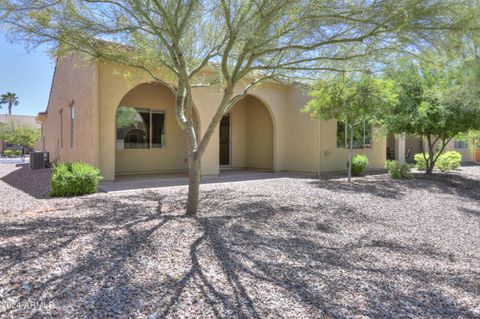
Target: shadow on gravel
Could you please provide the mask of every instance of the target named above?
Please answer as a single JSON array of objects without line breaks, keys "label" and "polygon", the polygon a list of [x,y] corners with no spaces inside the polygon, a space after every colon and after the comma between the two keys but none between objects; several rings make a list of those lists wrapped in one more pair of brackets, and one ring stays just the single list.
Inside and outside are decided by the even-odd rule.
[{"label": "shadow on gravel", "polygon": [[6,175],[1,178],[1,180],[13,187],[34,197],[40,199],[49,198],[48,194],[50,190],[50,184],[51,168],[39,169],[30,170],[28,162],[23,164],[16,164],[17,169]]},{"label": "shadow on gravel", "polygon": [[480,200],[480,181],[476,178],[470,178],[455,171],[454,173],[435,173],[429,176],[423,173],[414,173],[414,178],[409,180],[393,180],[386,175],[378,178],[367,178],[370,176],[355,178],[349,184],[341,175],[331,175],[326,179],[321,179],[310,182],[311,185],[336,192],[342,192],[356,194],[367,194],[383,198],[389,198],[402,199],[408,190],[427,190],[430,192],[441,194],[448,194],[476,200]]},{"label": "shadow on gravel", "polygon": [[[448,265],[455,261],[453,256],[444,254],[433,247],[413,241],[405,243],[384,238],[384,234],[369,232],[357,237],[342,232],[342,225],[348,224],[366,228],[377,223],[348,205],[334,210],[319,206],[274,205],[266,198],[252,196],[247,203],[238,204],[232,201],[238,194],[226,188],[219,197],[215,190],[202,194],[202,211],[197,218],[187,218],[181,215],[183,197],[172,202],[151,192],[123,197],[87,198],[73,209],[84,212],[66,211],[57,216],[43,216],[24,222],[1,223],[0,242],[16,239],[1,247],[1,273],[19,281],[6,294],[39,300],[53,301],[56,307],[54,316],[83,317],[110,317],[148,315],[159,317],[196,316],[253,318],[290,316],[296,313],[309,317],[351,317],[360,315],[370,317],[432,317],[436,318],[475,317],[474,313],[450,299],[445,292],[454,289],[458,294],[477,291],[480,274],[477,270],[458,272],[451,269],[417,267],[420,263]],[[404,260],[416,260],[409,266],[405,266]],[[2,309],[0,314],[14,314]]]}]

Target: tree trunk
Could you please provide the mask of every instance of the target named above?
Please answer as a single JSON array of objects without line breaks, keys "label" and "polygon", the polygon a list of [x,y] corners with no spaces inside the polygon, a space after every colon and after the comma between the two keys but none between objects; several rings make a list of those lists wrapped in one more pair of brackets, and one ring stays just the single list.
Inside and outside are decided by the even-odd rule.
[{"label": "tree trunk", "polygon": [[348,172],[348,182],[351,182],[352,168],[353,150],[353,127],[354,126],[350,127],[350,136],[349,153]]},{"label": "tree trunk", "polygon": [[8,114],[11,115],[12,103],[13,102],[9,102],[8,107]]},{"label": "tree trunk", "polygon": [[434,151],[434,142],[432,145],[431,136],[430,134],[427,135],[428,149],[428,158],[426,161],[426,173],[427,175],[431,175],[433,172],[435,162],[434,159],[435,156]]},{"label": "tree trunk", "polygon": [[200,158],[196,155],[192,155],[194,156],[189,156],[188,162],[189,166],[189,174],[188,195],[186,209],[186,215],[192,216],[196,215],[198,208],[199,197],[200,179],[201,175],[200,170]]}]

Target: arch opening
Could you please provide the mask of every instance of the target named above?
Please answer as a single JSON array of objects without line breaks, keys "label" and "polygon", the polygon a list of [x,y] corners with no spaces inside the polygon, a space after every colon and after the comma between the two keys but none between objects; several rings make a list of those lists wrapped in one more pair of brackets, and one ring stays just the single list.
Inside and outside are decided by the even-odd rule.
[{"label": "arch opening", "polygon": [[[178,123],[175,114],[175,95],[168,87],[160,83],[142,83],[125,94],[117,107],[115,122],[115,134],[116,138],[115,153],[115,175],[142,173],[180,172],[188,170],[187,161],[187,150],[186,135]],[[198,133],[198,116],[194,109],[193,119]]]},{"label": "arch opening", "polygon": [[220,137],[219,162],[222,168],[245,169],[251,169],[269,171],[274,171],[274,123],[271,112],[266,104],[258,98],[252,95],[248,95],[239,101],[231,108],[229,113],[222,119],[219,131]]}]

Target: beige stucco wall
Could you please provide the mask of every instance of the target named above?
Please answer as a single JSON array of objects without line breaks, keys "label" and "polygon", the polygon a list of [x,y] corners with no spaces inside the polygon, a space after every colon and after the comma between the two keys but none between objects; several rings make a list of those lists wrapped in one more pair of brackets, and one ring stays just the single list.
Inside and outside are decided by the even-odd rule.
[{"label": "beige stucco wall", "polygon": [[245,104],[246,108],[245,113],[245,135],[246,133],[245,167],[258,169],[273,170],[273,124],[269,110],[265,107],[261,101],[256,98],[248,95],[245,99]]},{"label": "beige stucco wall", "polygon": [[[63,107],[68,116],[68,102],[75,98],[77,127],[83,134],[77,134],[75,148],[70,151],[68,141],[69,124],[66,116],[64,124],[64,149],[59,151],[61,160],[80,160],[90,162],[100,167],[104,180],[113,180],[116,174],[132,172],[147,172],[186,169],[185,137],[178,124],[174,115],[172,94],[164,87],[153,89],[147,86],[138,86],[152,81],[147,75],[111,64],[101,64],[83,69],[75,67],[73,61],[68,60],[58,64],[45,129],[46,144],[51,153],[55,154],[59,130],[59,109]],[[348,155],[347,150],[336,148],[336,121],[317,121],[301,111],[309,98],[306,91],[277,83],[266,83],[251,91],[249,96],[240,101],[232,110],[232,168],[252,167],[272,169],[276,171],[292,171],[313,174],[325,171],[344,170]],[[167,140],[166,149],[138,150],[116,150],[116,138],[115,119],[117,107],[122,104],[166,110]],[[219,87],[193,88],[193,99],[198,116],[199,132],[202,137],[215,112],[223,93]],[[202,175],[215,175],[219,173],[219,137],[218,129],[212,137],[201,162]],[[354,151],[366,154],[370,160],[370,168],[382,168],[384,163],[386,146],[385,138],[375,137],[372,149]],[[243,87],[238,87],[235,92],[239,92]]]},{"label": "beige stucco wall", "polygon": [[[55,69],[51,92],[47,109],[48,114],[42,126],[42,132],[45,142],[45,148],[50,154],[50,160],[59,162],[76,161],[83,161],[98,166],[98,124],[97,81],[96,64],[82,59],[77,55],[70,55],[58,61]],[[73,140],[73,149],[70,144],[70,112],[69,105],[73,100],[75,112]],[[63,148],[60,144],[60,134],[61,128],[60,117],[63,117]]]},{"label": "beige stucco wall", "polygon": [[249,168],[267,170],[273,170],[274,135],[273,130],[273,121],[269,110],[265,104],[257,98],[252,96],[247,96],[239,101],[231,108],[230,113],[231,151],[231,168]]},{"label": "beige stucco wall", "polygon": [[462,162],[473,162],[474,160],[474,154],[475,154],[474,150],[470,147],[466,149],[457,149],[455,148],[454,139],[447,144],[445,151],[456,151],[462,154]]},{"label": "beige stucco wall", "polygon": [[[322,172],[346,170],[346,164],[348,160],[348,154],[349,152],[347,148],[338,148],[336,138],[337,126],[337,122],[333,120],[328,121],[320,121],[320,136],[321,140],[320,157],[320,171]],[[369,160],[369,165],[367,169],[383,169],[386,157],[386,137],[379,134],[378,130],[372,127],[372,147],[364,149],[354,149],[353,154],[363,154],[367,156]]]}]

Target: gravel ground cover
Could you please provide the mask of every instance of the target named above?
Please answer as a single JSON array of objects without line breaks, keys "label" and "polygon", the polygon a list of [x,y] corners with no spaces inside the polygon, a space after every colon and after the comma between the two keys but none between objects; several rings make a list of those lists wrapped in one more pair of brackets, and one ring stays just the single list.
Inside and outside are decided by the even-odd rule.
[{"label": "gravel ground cover", "polygon": [[334,174],[321,179],[287,178],[202,186],[201,211],[197,218],[184,218],[182,208],[187,188],[181,187],[104,193],[69,199],[47,199],[49,170],[29,171],[21,166],[1,166],[0,261],[0,318],[32,317],[73,318],[231,318],[480,318],[480,166],[465,167],[459,172],[426,177],[417,173],[414,180],[392,181],[384,173],[355,179],[351,185]]}]

